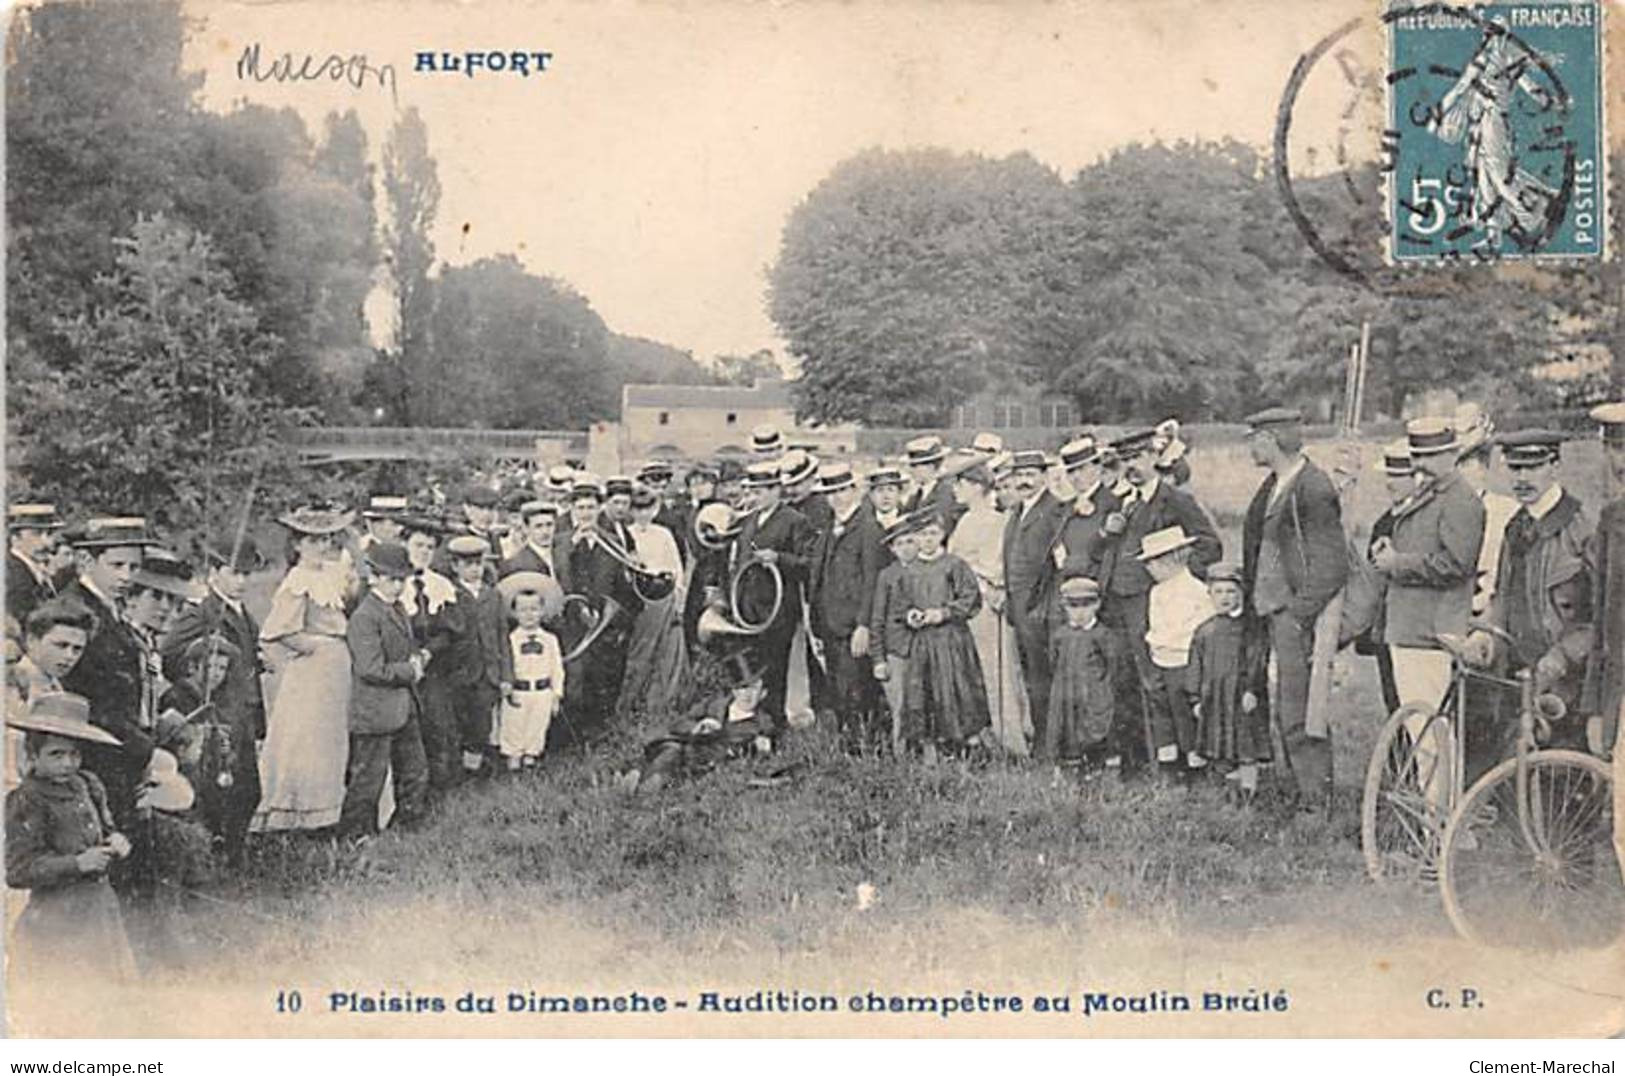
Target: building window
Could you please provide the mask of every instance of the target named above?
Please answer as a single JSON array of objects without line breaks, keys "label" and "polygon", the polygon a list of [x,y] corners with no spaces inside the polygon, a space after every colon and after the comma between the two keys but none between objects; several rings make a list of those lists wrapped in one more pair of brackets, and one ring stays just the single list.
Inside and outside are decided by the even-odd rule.
[{"label": "building window", "polygon": [[1005,405],[999,404],[995,404],[991,406],[991,426],[995,428],[1004,428],[1008,426],[1009,409]]},{"label": "building window", "polygon": [[737,424],[737,414],[732,412],[726,414],[726,418],[725,421],[727,425],[732,426]]},{"label": "building window", "polygon": [[659,425],[664,426],[669,425],[670,419],[670,413],[666,411],[661,411],[658,416],[658,421]]}]

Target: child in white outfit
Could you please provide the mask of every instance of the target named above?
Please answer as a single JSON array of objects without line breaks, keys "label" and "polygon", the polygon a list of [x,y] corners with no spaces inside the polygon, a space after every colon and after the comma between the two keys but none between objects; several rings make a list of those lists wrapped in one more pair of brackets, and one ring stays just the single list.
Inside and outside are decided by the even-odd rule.
[{"label": "child in white outfit", "polygon": [[513,663],[513,686],[501,708],[498,747],[509,770],[533,767],[543,753],[549,727],[563,694],[565,673],[557,638],[543,626],[544,595],[531,591],[521,591],[512,598],[513,617],[518,626],[511,631],[509,639]]}]

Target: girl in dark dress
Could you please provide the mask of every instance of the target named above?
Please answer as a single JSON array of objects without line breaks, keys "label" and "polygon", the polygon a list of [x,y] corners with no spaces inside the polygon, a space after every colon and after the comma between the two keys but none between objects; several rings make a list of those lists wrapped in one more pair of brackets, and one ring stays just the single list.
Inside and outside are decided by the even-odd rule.
[{"label": "girl in dark dress", "polygon": [[1101,756],[1108,750],[1114,705],[1113,685],[1122,668],[1116,636],[1099,624],[1100,586],[1094,579],[1079,575],[1065,579],[1058,590],[1067,621],[1053,630],[1050,641],[1050,656],[1053,675],[1044,743],[1039,747],[1042,758],[1072,765]]},{"label": "girl in dark dress", "polygon": [[1186,693],[1199,724],[1198,741],[1201,755],[1220,768],[1249,795],[1257,791],[1260,764],[1271,760],[1269,725],[1265,706],[1268,645],[1260,622],[1246,615],[1241,570],[1236,565],[1220,564],[1208,569],[1208,588],[1217,611],[1195,631],[1186,672]]},{"label": "girl in dark dress", "polygon": [[238,697],[223,689],[230,664],[239,657],[238,648],[222,635],[205,635],[193,641],[182,654],[183,677],[171,685],[160,701],[160,745],[176,756],[181,772],[196,792],[196,817],[208,830],[215,843],[232,852],[239,845],[259,800],[252,718]]},{"label": "girl in dark dress", "polygon": [[901,576],[901,595],[906,606],[905,622],[912,636],[904,674],[901,737],[906,744],[922,746],[928,759],[938,751],[956,753],[991,723],[983,673],[968,622],[981,606],[981,591],[973,572],[961,558],[945,552],[943,545],[946,528],[942,519],[930,514],[920,520],[915,535],[917,559]]}]

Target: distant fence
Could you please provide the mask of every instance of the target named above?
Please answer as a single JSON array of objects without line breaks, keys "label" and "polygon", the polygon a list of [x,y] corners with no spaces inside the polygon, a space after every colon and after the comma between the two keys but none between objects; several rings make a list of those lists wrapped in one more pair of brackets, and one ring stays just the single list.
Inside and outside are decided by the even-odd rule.
[{"label": "distant fence", "polygon": [[315,427],[292,430],[285,438],[303,462],[311,464],[342,461],[388,460],[429,460],[464,458],[534,460],[539,454],[584,457],[588,447],[587,431],[497,430],[417,427]]}]

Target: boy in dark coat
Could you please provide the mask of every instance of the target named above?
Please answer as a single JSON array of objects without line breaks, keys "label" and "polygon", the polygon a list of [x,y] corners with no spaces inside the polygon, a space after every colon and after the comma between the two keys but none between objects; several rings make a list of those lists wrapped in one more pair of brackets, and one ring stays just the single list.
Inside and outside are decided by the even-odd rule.
[{"label": "boy in dark coat", "polygon": [[453,710],[458,722],[465,770],[480,770],[491,745],[492,713],[499,699],[508,692],[513,679],[504,600],[495,586],[485,584],[486,544],[471,535],[460,535],[447,543],[454,567],[456,600],[445,610],[455,622],[445,660]]},{"label": "boy in dark coat", "polygon": [[352,664],[348,781],[339,824],[342,835],[366,837],[377,832],[379,804],[386,772],[392,770],[397,816],[404,826],[420,821],[425,809],[428,785],[427,764],[420,732],[418,690],[428,658],[427,651],[417,649],[407,617],[397,603],[412,568],[404,547],[384,542],[372,547],[364,560],[371,575],[369,590],[349,619],[346,633]]},{"label": "boy in dark coat", "polygon": [[730,759],[769,755],[784,724],[780,714],[767,706],[763,670],[749,649],[731,655],[726,661],[731,685],[728,691],[711,696],[674,721],[668,734],[647,745],[644,769],[631,771],[625,779],[636,795],[652,793],[679,775],[698,776]]}]

